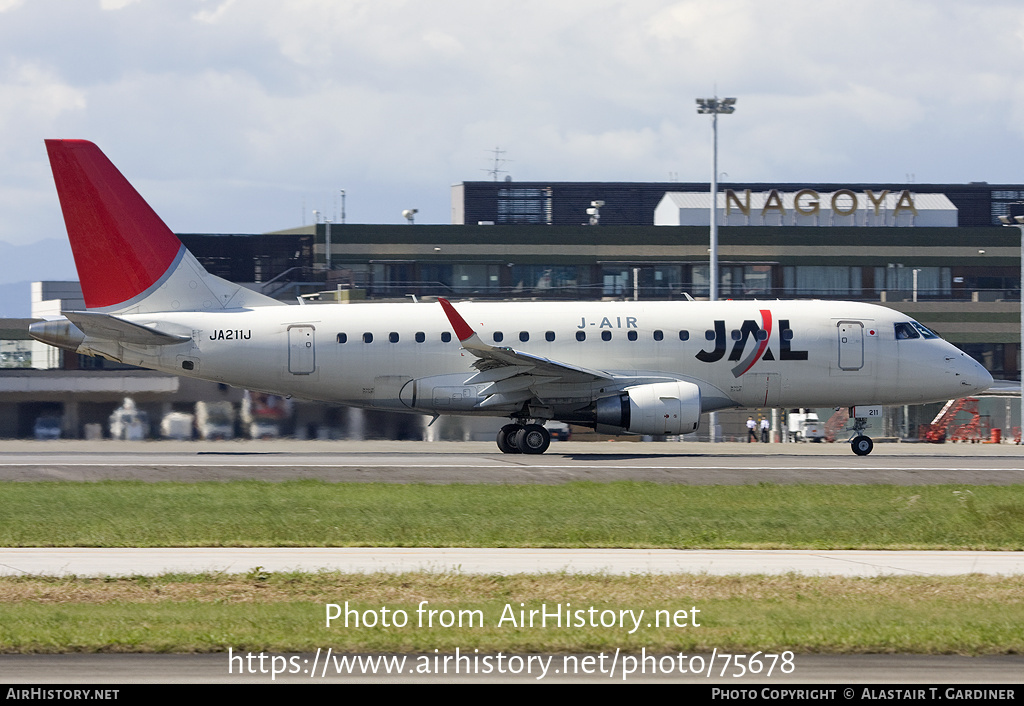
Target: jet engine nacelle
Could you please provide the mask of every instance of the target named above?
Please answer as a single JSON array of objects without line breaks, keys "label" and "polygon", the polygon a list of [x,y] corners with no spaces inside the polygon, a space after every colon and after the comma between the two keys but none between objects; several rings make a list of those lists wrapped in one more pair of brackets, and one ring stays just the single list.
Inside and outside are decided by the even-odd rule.
[{"label": "jet engine nacelle", "polygon": [[627,388],[618,395],[601,398],[596,401],[596,432],[619,434],[624,433],[658,435],[675,435],[695,432],[699,425],[701,410],[701,397],[699,387],[693,383],[675,381],[642,385]]}]

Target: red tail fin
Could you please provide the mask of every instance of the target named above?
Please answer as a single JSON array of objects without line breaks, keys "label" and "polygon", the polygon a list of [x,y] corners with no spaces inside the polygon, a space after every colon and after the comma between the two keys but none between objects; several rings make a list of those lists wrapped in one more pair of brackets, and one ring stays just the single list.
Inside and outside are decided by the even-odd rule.
[{"label": "red tail fin", "polygon": [[183,251],[180,241],[95,144],[81,140],[47,140],[46,145],[87,308],[101,308],[125,303],[148,290],[162,278]]}]

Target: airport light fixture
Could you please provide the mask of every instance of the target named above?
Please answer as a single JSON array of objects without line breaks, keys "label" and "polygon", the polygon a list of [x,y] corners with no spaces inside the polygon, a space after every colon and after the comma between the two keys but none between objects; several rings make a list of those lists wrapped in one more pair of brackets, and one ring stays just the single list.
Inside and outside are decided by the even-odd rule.
[{"label": "airport light fixture", "polygon": [[718,301],[718,245],[717,222],[717,181],[718,177],[717,156],[717,118],[719,114],[732,114],[735,110],[735,104],[737,99],[733,97],[720,99],[716,96],[712,98],[700,98],[696,99],[698,114],[711,114],[713,138],[710,217],[710,262],[709,267],[710,301]]},{"label": "airport light fixture", "polygon": [[[1004,226],[1019,228],[1021,235],[1021,295],[1020,332],[1021,336],[1018,348],[1018,356],[1022,361],[1022,365],[1024,365],[1024,216],[1000,216],[999,219]],[[1022,369],[1021,380],[1021,402],[1020,407],[1021,417],[1020,422],[1022,430],[1022,434],[1024,434],[1024,369]]]},{"label": "airport light fixture", "polygon": [[[718,177],[717,154],[717,118],[719,114],[732,114],[735,110],[736,98],[728,98],[720,99],[716,96],[712,98],[700,98],[696,99],[698,114],[710,114],[712,118],[712,129],[713,137],[710,215],[709,281],[709,301],[717,301],[719,284],[718,263],[717,200],[717,183]],[[718,441],[717,411],[709,413],[710,439],[713,443]]]}]

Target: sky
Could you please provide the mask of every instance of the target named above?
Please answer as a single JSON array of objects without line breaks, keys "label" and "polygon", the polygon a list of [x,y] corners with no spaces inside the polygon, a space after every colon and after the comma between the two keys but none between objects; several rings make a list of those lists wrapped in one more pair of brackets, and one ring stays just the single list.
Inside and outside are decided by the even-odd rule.
[{"label": "sky", "polygon": [[402,223],[402,209],[418,208],[417,223],[450,223],[450,184],[489,178],[495,148],[504,149],[502,169],[517,181],[709,181],[711,141],[710,117],[696,114],[695,97],[736,96],[736,113],[719,118],[719,169],[725,181],[918,182],[1024,183],[1024,4],[1016,0],[870,0],[848,1],[764,0],[255,0],[0,0],[0,242],[17,248],[65,236],[43,143],[45,138],[82,138],[96,142],[176,232],[266,232],[312,223],[314,208],[337,222],[344,188],[348,223]]}]

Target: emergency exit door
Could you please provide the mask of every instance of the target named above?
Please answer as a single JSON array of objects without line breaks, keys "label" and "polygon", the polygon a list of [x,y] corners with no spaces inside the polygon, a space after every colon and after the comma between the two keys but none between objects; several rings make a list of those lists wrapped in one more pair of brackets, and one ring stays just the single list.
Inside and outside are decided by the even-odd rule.
[{"label": "emergency exit door", "polygon": [[290,373],[298,375],[307,375],[313,373],[315,369],[315,327],[308,325],[293,326],[288,329],[289,348],[288,367]]}]

